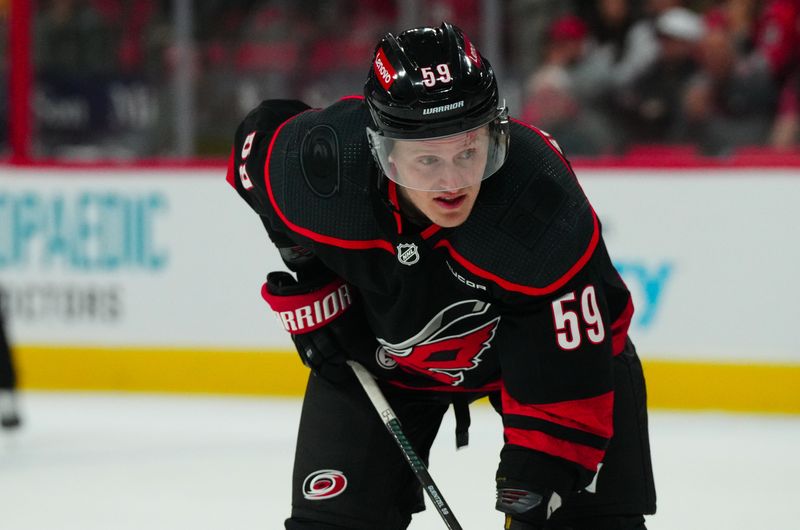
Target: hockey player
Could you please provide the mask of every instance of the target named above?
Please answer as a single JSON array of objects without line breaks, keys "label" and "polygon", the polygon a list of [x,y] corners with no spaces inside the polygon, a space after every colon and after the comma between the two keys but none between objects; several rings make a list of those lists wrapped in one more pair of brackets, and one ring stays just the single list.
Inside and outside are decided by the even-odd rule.
[{"label": "hockey player", "polygon": [[290,272],[270,272],[261,292],[292,337],[302,360],[310,369],[295,454],[292,512],[284,526],[289,530],[397,530],[407,528],[412,514],[424,509],[420,488],[345,361],[355,358],[374,374],[417,451],[425,460],[447,407],[455,407],[458,445],[467,443],[468,403],[486,395],[502,417],[505,441],[497,470],[495,507],[505,514],[505,529],[644,530],[644,515],[655,512],[655,494],[650,461],[644,381],[639,361],[627,332],[633,310],[629,293],[612,265],[602,239],[600,223],[557,144],[544,131],[509,118],[489,62],[457,27],[446,24],[385,35],[376,46],[363,97],[346,97],[326,109],[311,109],[299,101],[265,101],[248,115],[237,130],[227,178],[262,221]]},{"label": "hockey player", "polygon": [[0,426],[4,429],[13,429],[19,427],[21,423],[16,400],[16,375],[12,361],[11,350],[5,331],[2,313],[0,313]]}]

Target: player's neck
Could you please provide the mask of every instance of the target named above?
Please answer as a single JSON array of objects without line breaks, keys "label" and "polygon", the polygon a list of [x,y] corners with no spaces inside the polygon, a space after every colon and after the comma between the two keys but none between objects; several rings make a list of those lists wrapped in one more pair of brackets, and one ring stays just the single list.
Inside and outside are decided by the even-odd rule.
[{"label": "player's neck", "polygon": [[404,219],[417,228],[425,228],[433,223],[431,221],[407,196],[401,186],[398,186],[398,201],[400,212]]}]

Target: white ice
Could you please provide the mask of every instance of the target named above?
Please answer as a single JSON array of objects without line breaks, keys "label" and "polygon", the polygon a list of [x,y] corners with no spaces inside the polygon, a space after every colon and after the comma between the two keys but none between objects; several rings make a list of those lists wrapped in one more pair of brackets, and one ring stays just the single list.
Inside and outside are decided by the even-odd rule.
[{"label": "white ice", "polygon": [[[121,394],[24,392],[20,397],[25,425],[17,433],[0,432],[0,527],[4,530],[280,530],[289,511],[291,467],[300,402],[292,399]],[[650,530],[705,530],[800,529],[800,417],[685,413],[656,411],[651,413],[651,435],[660,511],[647,522]],[[448,414],[432,454],[431,473],[465,530],[501,529],[501,520],[493,508],[493,475],[502,435],[498,418],[488,406],[473,409],[470,447],[455,452],[452,414]],[[446,527],[431,507],[412,521],[411,530],[442,530]]]}]

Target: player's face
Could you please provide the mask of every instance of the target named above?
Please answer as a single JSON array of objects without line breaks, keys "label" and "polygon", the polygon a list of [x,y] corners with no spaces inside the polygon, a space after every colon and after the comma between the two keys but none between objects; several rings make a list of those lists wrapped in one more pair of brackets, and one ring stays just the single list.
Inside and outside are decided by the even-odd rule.
[{"label": "player's face", "polygon": [[489,146],[489,126],[484,126],[475,130],[452,136],[427,140],[396,140],[388,157],[388,161],[395,181],[407,188],[418,190],[428,190],[453,191],[473,186],[483,179],[487,162]]},{"label": "player's face", "polygon": [[[406,141],[396,141],[389,159],[393,169],[402,176],[401,194],[432,222],[444,227],[455,227],[466,221],[475,203],[487,163],[489,136],[487,126],[464,134],[439,139]],[[445,191],[424,191],[433,189]]]}]

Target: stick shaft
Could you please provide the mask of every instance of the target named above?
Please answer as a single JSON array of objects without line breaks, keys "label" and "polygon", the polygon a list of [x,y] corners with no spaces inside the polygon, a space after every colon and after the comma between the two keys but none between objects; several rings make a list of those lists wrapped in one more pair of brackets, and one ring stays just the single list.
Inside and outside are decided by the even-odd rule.
[{"label": "stick shaft", "polygon": [[425,492],[444,521],[449,530],[462,530],[461,526],[433,480],[425,464],[416,452],[403,431],[398,419],[373,377],[363,366],[355,361],[348,362],[375,408],[389,431]]}]

